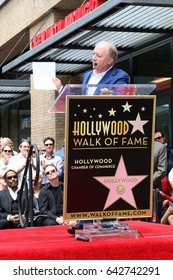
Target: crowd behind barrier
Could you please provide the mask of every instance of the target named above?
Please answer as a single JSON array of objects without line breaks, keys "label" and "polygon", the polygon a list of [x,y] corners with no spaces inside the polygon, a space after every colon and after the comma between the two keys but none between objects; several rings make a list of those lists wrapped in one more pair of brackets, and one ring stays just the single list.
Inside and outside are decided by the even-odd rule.
[{"label": "crowd behind barrier", "polygon": [[[63,213],[63,187],[64,157],[62,158],[54,153],[55,145],[55,140],[51,137],[44,137],[43,142],[44,148],[42,149],[36,145],[39,153],[39,176],[37,184],[35,186],[36,168],[36,152],[33,148],[30,162],[32,170],[32,174],[33,208],[34,226],[54,225],[65,224],[62,217]],[[22,189],[21,201],[22,223],[20,222],[19,215],[19,200],[21,191],[21,187],[26,164],[31,145],[30,141],[28,139],[24,139],[20,142],[18,151],[14,152],[13,141],[6,137],[1,137],[0,140],[0,229],[21,227],[21,225],[26,218],[25,214],[26,194],[25,196],[26,189]],[[29,190],[29,171],[27,171],[26,180],[26,184]]]}]

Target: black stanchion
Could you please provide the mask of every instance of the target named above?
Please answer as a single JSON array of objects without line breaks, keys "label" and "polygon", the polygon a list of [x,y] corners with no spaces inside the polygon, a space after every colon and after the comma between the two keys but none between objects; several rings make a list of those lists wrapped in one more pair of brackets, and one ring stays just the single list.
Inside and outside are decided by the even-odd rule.
[{"label": "black stanchion", "polygon": [[[38,149],[36,144],[32,144],[30,148],[26,162],[26,166],[25,167],[23,176],[21,186],[19,193],[19,206],[18,211],[19,209],[19,215],[20,223],[21,227],[33,227],[34,222],[33,219],[33,197],[32,178],[32,153],[33,149],[35,150],[36,154],[36,164],[35,168],[36,172],[36,175],[34,183],[35,186],[38,182],[40,169],[40,161]],[[23,220],[22,205],[22,195],[24,190],[25,192],[25,209],[24,213],[25,217]]]}]

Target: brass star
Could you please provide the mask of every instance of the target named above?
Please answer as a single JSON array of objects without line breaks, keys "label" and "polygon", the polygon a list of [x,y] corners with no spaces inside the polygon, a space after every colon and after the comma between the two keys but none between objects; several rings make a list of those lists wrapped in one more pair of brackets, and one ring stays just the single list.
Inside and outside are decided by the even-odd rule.
[{"label": "brass star", "polygon": [[107,112],[109,112],[109,116],[115,116],[116,110],[115,111],[112,107],[112,109]]},{"label": "brass star", "polygon": [[130,112],[130,107],[131,109],[132,105],[129,105],[128,102],[128,100],[125,105],[120,105],[124,108],[123,112],[128,111]]}]

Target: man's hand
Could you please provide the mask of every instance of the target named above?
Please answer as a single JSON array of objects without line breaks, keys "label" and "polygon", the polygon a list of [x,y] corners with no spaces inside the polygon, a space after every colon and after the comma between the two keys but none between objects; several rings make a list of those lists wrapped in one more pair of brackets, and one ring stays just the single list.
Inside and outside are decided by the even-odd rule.
[{"label": "man's hand", "polygon": [[10,221],[15,224],[19,224],[19,215],[17,214],[13,215],[10,215],[9,220]]},{"label": "man's hand", "polygon": [[46,167],[45,160],[41,160],[40,165],[41,163],[41,165],[44,170],[45,165]]},{"label": "man's hand", "polygon": [[63,223],[63,217],[61,216],[62,217],[57,217],[56,219],[56,223],[60,225],[64,224]]},{"label": "man's hand", "polygon": [[62,216],[56,218],[56,223],[60,225],[64,225],[69,224],[65,221],[64,220]]},{"label": "man's hand", "polygon": [[52,81],[53,81],[58,92],[60,91],[62,87],[62,83],[60,79],[56,77],[57,78],[53,78]]}]

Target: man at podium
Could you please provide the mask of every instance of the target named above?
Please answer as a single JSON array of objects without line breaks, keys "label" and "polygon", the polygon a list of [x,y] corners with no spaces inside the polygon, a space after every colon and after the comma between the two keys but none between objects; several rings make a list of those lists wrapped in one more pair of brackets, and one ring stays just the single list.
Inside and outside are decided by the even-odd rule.
[{"label": "man at podium", "polygon": [[[111,42],[105,41],[101,41],[96,44],[94,49],[93,52],[92,59],[92,63],[93,69],[85,73],[84,73],[83,77],[82,82],[83,85],[87,84],[96,85],[101,84],[99,85],[106,84],[128,84],[129,82],[129,76],[126,72],[121,69],[117,68],[115,65],[117,61],[118,53],[117,49]],[[80,220],[73,226],[68,228],[68,232],[71,234],[75,234],[75,230],[84,228],[83,227],[83,223],[90,223],[93,221],[89,220]],[[91,95],[89,96],[94,95],[100,94],[100,89],[96,86],[97,87],[91,86],[93,87],[88,87],[88,91],[84,94]],[[58,78],[54,78],[53,81],[56,87],[58,92],[60,92],[63,88],[61,80]]]},{"label": "man at podium", "polygon": [[[118,56],[118,52],[116,47],[110,42],[106,41],[102,41],[97,43],[93,51],[92,59],[92,63],[93,69],[83,74],[82,84],[89,84],[93,85],[104,84],[128,84],[129,82],[129,76],[126,72],[121,69],[117,68],[115,65],[117,61]],[[56,87],[58,92],[60,92],[63,86],[61,80],[58,78],[54,78],[53,81]],[[97,91],[97,87],[90,87],[86,94],[91,95],[95,95],[99,94]]]}]

